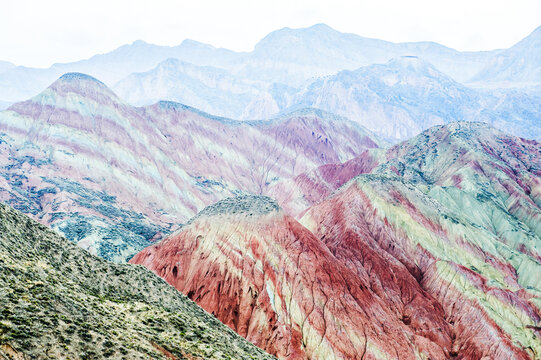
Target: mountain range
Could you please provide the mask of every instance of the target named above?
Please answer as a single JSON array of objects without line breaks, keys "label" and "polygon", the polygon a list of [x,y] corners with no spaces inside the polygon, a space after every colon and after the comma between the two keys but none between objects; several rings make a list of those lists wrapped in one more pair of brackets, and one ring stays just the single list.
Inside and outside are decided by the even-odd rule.
[{"label": "mountain range", "polygon": [[541,98],[537,92],[517,89],[473,89],[460,84],[438,70],[429,63],[415,56],[404,56],[385,63],[363,67],[353,71],[344,70],[334,75],[324,77],[298,89],[282,84],[266,85],[259,81],[239,80],[225,70],[209,67],[198,67],[171,59],[160,64],[157,68],[146,73],[132,74],[115,85],[115,91],[132,103],[145,105],[165,98],[196,106],[224,116],[244,119],[265,118],[308,107],[318,108],[344,116],[366,127],[380,136],[392,142],[408,138],[433,125],[465,120],[486,122],[518,135],[540,138]]},{"label": "mountain range", "polygon": [[162,241],[136,255],[130,262],[144,265],[188,296],[246,338],[277,357],[293,359],[318,358],[333,359],[394,358],[398,352],[401,358],[522,359],[536,358],[540,355],[541,257],[541,147],[539,143],[507,135],[483,124],[462,122],[431,128],[410,140],[386,150],[369,150],[344,165],[324,165],[315,172],[329,181],[329,192],[319,192],[321,181],[307,182],[302,179],[318,179],[314,173],[297,177],[293,183],[299,185],[298,197],[282,199],[285,209],[298,209],[296,202],[310,200],[299,223],[268,198],[244,197],[223,200],[203,210],[184,227]]},{"label": "mountain range", "polygon": [[204,207],[222,198],[246,192],[260,194],[266,192],[269,186],[283,178],[291,178],[315,167],[330,162],[342,162],[382,143],[366,129],[346,119],[317,110],[301,110],[269,121],[241,122],[212,116],[178,103],[160,102],[147,107],[135,108],[126,103],[99,81],[87,75],[69,72],[31,100],[15,104],[0,114],[1,178],[0,199],[40,221],[51,226],[92,253],[117,261],[124,261],[136,252],[179,226]]},{"label": "mountain range", "polygon": [[[36,95],[65,72],[82,72],[101,79],[132,105],[149,105],[161,100],[180,102],[212,114],[240,120],[269,119],[290,109],[305,107],[308,103],[333,112],[338,108],[340,114],[364,125],[384,138],[394,142],[406,139],[433,125],[452,121],[475,120],[487,122],[515,135],[539,138],[540,76],[536,62],[541,36],[539,29],[509,49],[480,52],[459,52],[435,43],[393,43],[339,32],[323,24],[302,29],[283,29],[272,32],[259,42],[251,52],[238,53],[187,40],[177,47],[158,46],[138,41],[107,53],[74,63],[56,64],[47,69],[31,69],[6,63],[0,67],[0,101],[5,108],[11,103]],[[420,93],[435,98],[429,102],[420,101],[408,107],[398,105],[403,97],[414,97]],[[413,61],[416,56],[421,64],[406,67],[402,79],[392,79],[397,67]],[[508,125],[510,109],[517,127]],[[347,107],[340,103],[336,96],[348,98]],[[357,84],[344,85],[353,76]],[[383,75],[388,79],[382,84],[379,80]],[[361,84],[369,88],[358,89]],[[533,127],[535,134],[527,132]]]},{"label": "mountain range", "polygon": [[7,100],[0,116],[0,359],[94,358],[177,359],[540,359],[541,355],[541,118],[540,28],[510,49],[481,52],[459,52],[434,43],[393,43],[342,33],[321,24],[303,29],[281,29],[268,35],[250,52],[238,53],[188,40],[173,48],[137,42],[80,62],[54,65],[48,69],[29,69],[0,61],[0,99]]}]

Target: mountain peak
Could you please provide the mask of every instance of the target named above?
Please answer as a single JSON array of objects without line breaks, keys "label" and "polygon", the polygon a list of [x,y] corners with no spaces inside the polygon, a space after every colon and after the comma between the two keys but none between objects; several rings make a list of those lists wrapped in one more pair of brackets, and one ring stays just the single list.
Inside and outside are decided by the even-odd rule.
[{"label": "mountain peak", "polygon": [[530,35],[531,36],[541,37],[541,26],[540,26],[535,29],[534,30]]},{"label": "mountain peak", "polygon": [[330,32],[337,32],[336,30],[326,24],[322,23],[318,23],[304,29],[305,30],[309,30],[321,32],[321,31]]},{"label": "mountain peak", "polygon": [[89,75],[83,73],[75,72],[68,72],[70,73],[66,73],[60,77],[57,81],[64,82],[82,81],[89,82],[93,82],[97,84],[97,85],[101,85],[105,86],[105,84],[97,79]]},{"label": "mountain peak", "polygon": [[[276,42],[291,41],[320,41],[324,39],[333,39],[338,41],[341,34],[340,32],[323,23],[319,23],[305,28],[292,28],[286,27],[272,32],[267,35],[260,41],[255,46],[256,49],[271,46]],[[295,44],[296,47],[301,44]]]},{"label": "mountain peak", "polygon": [[[521,40],[509,49],[505,50],[507,52],[513,49],[523,52],[524,51],[528,51],[534,53],[541,45],[541,25],[535,29],[527,36]],[[533,57],[537,59],[539,57]]]},{"label": "mountain peak", "polygon": [[63,75],[47,88],[60,95],[68,93],[76,93],[84,96],[95,97],[94,95],[99,93],[110,98],[117,98],[116,94],[111,90],[101,81],[87,74],[75,72],[71,72]]},{"label": "mountain peak", "polygon": [[142,40],[135,40],[132,44],[132,45],[137,46],[149,45],[148,44],[148,43]]},{"label": "mountain peak", "polygon": [[265,214],[280,210],[279,205],[272,199],[270,197],[258,195],[243,195],[239,196],[224,199],[203,209],[196,217],[205,216],[213,216],[239,213],[244,214],[266,215]]},{"label": "mountain peak", "polygon": [[434,68],[431,64],[425,61],[417,56],[411,55],[404,55],[392,59],[386,64],[389,66],[418,71],[420,70],[424,70],[428,68]]},{"label": "mountain peak", "polygon": [[471,140],[471,139],[479,137],[483,134],[491,134],[500,133],[500,131],[492,126],[488,124],[483,122],[469,121],[456,121],[443,125],[430,128],[424,131],[420,136],[423,134],[435,134],[444,131],[448,133],[462,138]]},{"label": "mountain peak", "polygon": [[211,45],[200,42],[195,40],[190,39],[187,39],[183,40],[180,46],[183,48],[192,49],[200,48],[215,49],[215,47]]}]

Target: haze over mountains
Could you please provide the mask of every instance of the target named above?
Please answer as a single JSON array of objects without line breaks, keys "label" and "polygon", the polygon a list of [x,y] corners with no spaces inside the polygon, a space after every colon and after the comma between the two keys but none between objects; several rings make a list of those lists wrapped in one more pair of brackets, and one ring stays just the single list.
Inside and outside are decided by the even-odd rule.
[{"label": "haze over mountains", "polygon": [[[138,41],[102,55],[97,55],[87,60],[66,64],[56,64],[47,69],[35,69],[6,65],[0,67],[0,101],[6,104],[34,96],[66,72],[82,72],[95,77],[104,82],[133,105],[149,105],[160,100],[177,101],[213,114],[241,120],[271,118],[287,109],[303,107],[308,103],[314,103],[320,108],[336,112],[364,125],[381,136],[395,142],[410,137],[431,125],[464,120],[486,121],[506,131],[525,136],[540,138],[539,121],[541,75],[537,62],[541,41],[541,30],[537,30],[510,49],[479,52],[459,52],[435,43],[426,42],[398,44],[341,33],[323,24],[304,29],[283,29],[272,32],[259,42],[252,52],[238,53],[187,40],[177,47],[158,46]],[[382,71],[393,72],[397,64],[409,61],[413,55],[422,63],[440,73],[432,77],[424,71],[425,65],[410,68],[409,82],[388,81],[384,87],[374,84],[373,79],[380,77]],[[444,108],[439,104],[419,102],[415,104],[419,111],[397,107],[395,102],[403,95],[408,96],[408,88],[410,97],[420,93],[431,94],[439,89]],[[369,88],[364,91],[341,84],[329,91],[329,82],[342,82],[348,70]],[[334,100],[336,90],[343,96],[357,97],[345,107]],[[512,107],[517,127],[508,125],[508,109]],[[353,105],[359,101],[367,102],[361,111]],[[501,97],[514,100],[502,104],[497,100]],[[375,64],[387,64],[388,69],[371,66]],[[419,112],[423,112],[425,119],[418,119]],[[468,96],[453,96],[458,91]]]}]

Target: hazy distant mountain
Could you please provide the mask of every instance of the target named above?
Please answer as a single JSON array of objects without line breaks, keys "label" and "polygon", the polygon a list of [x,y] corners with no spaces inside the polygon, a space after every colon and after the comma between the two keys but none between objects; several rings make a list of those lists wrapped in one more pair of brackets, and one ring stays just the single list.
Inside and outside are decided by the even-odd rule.
[{"label": "hazy distant mountain", "polygon": [[488,84],[495,86],[513,86],[520,85],[524,86],[539,85],[541,82],[541,27],[539,27],[528,36],[515,45],[508,49],[502,51],[492,57],[488,65],[471,80],[476,82]]},{"label": "hazy distant mountain", "polygon": [[0,61],[0,73],[1,73],[7,70],[11,69],[15,67],[15,65],[9,62],[5,61]]},{"label": "hazy distant mountain", "polygon": [[224,49],[217,49],[209,45],[203,44],[190,40],[186,40],[176,47],[152,45],[139,40],[131,44],[122,46],[108,53],[96,55],[88,59],[71,63],[55,64],[46,69],[29,68],[23,66],[13,67],[4,72],[0,72],[0,99],[13,102],[25,99],[37,94],[63,74],[70,72],[82,72],[98,78],[110,86],[133,72],[141,72],[150,70],[168,58],[179,58],[202,65],[213,65],[226,63],[236,56],[234,52]]},{"label": "hazy distant mountain", "polygon": [[433,125],[465,120],[487,122],[511,133],[531,138],[541,138],[541,97],[516,90],[482,91],[469,88],[455,81],[427,62],[416,57],[408,56],[395,59],[383,65],[372,65],[352,71],[342,71],[335,75],[319,79],[301,90],[291,102],[292,107],[317,107],[350,118],[380,135],[394,141],[408,138]]},{"label": "hazy distant mountain", "polygon": [[286,28],[272,32],[259,42],[252,52],[240,53],[214,47],[191,40],[186,40],[174,47],[153,45],[140,41],[120,47],[108,53],[97,55],[85,60],[62,64],[56,64],[46,69],[29,68],[22,66],[8,68],[0,74],[0,99],[6,101],[19,101],[35,95],[61,75],[68,72],[80,72],[89,74],[100,79],[110,86],[132,73],[149,71],[167,58],[176,58],[200,66],[213,66],[228,70],[232,73],[245,78],[283,83],[292,86],[298,86],[315,77],[330,75],[342,70],[352,70],[362,66],[378,63],[384,63],[392,58],[405,55],[414,55],[419,56],[430,62],[441,71],[459,81],[466,81],[486,66],[492,57],[501,51],[487,52],[460,52],[432,42],[400,43],[398,44],[339,32],[323,24],[318,24],[307,28],[297,29]]},{"label": "hazy distant mountain", "polygon": [[[175,59],[169,59],[162,62],[156,67],[150,71],[142,73],[133,73],[116,84],[113,89],[121,97],[130,103],[136,105],[148,105],[164,99],[190,105],[216,115],[234,118],[241,118],[245,110],[252,101],[263,96],[267,84],[240,78],[233,75],[226,70],[208,66],[198,66]],[[278,108],[273,108],[268,111],[274,113],[278,112]]]},{"label": "hazy distant mountain", "polygon": [[397,43],[362,37],[354,34],[342,33],[322,24],[318,24],[307,28],[299,29],[286,28],[272,32],[257,44],[253,52],[243,57],[243,63],[240,73],[245,76],[294,85],[298,85],[310,78],[319,77],[335,73],[342,70],[353,70],[362,66],[386,62],[393,58],[406,55],[413,55],[422,57],[450,76],[460,81],[465,81],[479,71],[488,61],[492,52],[470,52],[462,53],[433,42]]},{"label": "hazy distant mountain", "polygon": [[[528,37],[509,49],[486,52],[460,52],[432,42],[395,43],[338,32],[322,23],[307,28],[297,29],[284,28],[270,33],[257,44],[252,52],[238,53],[187,40],[174,47],[152,45],[139,40],[111,52],[73,63],[53,65],[50,69],[34,69],[3,64],[6,70],[0,72],[0,106],[33,96],[66,72],[83,72],[99,78],[134,105],[147,105],[162,100],[177,101],[217,115],[238,119],[253,119],[270,118],[286,109],[310,106],[337,113],[365,125],[388,139],[402,140],[430,126],[460,120],[477,120],[487,122],[516,135],[541,138],[539,127],[541,93],[538,86],[541,82],[541,29],[536,30]],[[506,87],[529,85],[525,90],[495,90],[499,83]],[[473,78],[476,88],[493,88],[489,91],[472,89],[465,86]]]},{"label": "hazy distant mountain", "polygon": [[117,83],[115,90],[132,104],[143,105],[153,103],[160,99],[178,101],[218,115],[241,119],[269,118],[279,113],[307,107],[318,108],[350,118],[391,141],[406,139],[433,125],[465,120],[486,122],[513,134],[531,138],[541,138],[541,92],[535,89],[529,91],[514,89],[487,90],[470,88],[454,80],[423,59],[413,56],[403,56],[391,60],[385,64],[368,65],[352,71],[344,70],[335,75],[319,78],[308,85],[298,88],[276,83],[269,85],[262,81],[256,81],[237,76],[228,71],[212,67],[200,67],[172,59],[167,60],[149,72],[131,75]]}]

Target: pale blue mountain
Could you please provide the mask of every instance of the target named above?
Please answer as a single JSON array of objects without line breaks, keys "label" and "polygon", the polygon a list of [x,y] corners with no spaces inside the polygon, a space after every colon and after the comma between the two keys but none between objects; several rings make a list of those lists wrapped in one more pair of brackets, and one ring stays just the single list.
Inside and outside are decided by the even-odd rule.
[{"label": "pale blue mountain", "polygon": [[1,73],[7,70],[11,69],[15,67],[15,64],[5,61],[0,61],[0,73]]},{"label": "pale blue mountain", "polygon": [[319,79],[299,91],[287,111],[297,108],[314,107],[344,116],[364,126],[390,141],[395,141],[408,138],[434,125],[466,120],[487,122],[505,131],[529,138],[541,138],[541,98],[539,92],[529,93],[524,91],[511,89],[489,90],[478,90],[467,87],[455,81],[427,62],[411,55],[394,59],[383,65],[378,64],[360,68],[354,71],[342,71],[335,75]]},{"label": "pale blue mountain", "polygon": [[150,44],[143,41],[136,41],[131,44],[124,45],[108,53],[96,55],[88,59],[70,63],[63,63],[55,64],[46,69],[30,68],[22,66],[12,67],[2,71],[0,66],[0,100],[14,102],[28,98],[36,95],[62,75],[69,72],[79,72],[88,74],[97,78],[110,86],[132,73],[148,71],[155,67],[161,62],[169,58],[177,58],[203,65],[227,64],[239,55],[226,49],[220,49],[191,40],[185,40],[180,45],[172,47]]},{"label": "pale blue mountain", "polygon": [[472,78],[472,81],[477,83],[494,86],[508,87],[517,86],[529,86],[541,84],[541,27],[539,27],[528,36],[515,45],[508,49],[502,51],[492,57],[490,62],[485,68]]},{"label": "pale blue mountain", "polygon": [[299,29],[286,28],[272,32],[259,42],[252,53],[246,55],[244,59],[244,66],[240,72],[245,76],[294,85],[298,85],[311,78],[333,74],[342,70],[353,70],[366,65],[385,63],[391,59],[401,56],[412,55],[421,57],[432,63],[439,70],[460,81],[466,81],[484,67],[494,52],[460,52],[432,42],[394,43],[376,39],[362,37],[358,35],[339,32],[324,24],[318,24],[307,28]]},{"label": "pale blue mountain", "polygon": [[150,104],[162,99],[180,102],[203,110],[209,113],[239,119],[268,119],[279,113],[306,107],[318,108],[347,117],[370,129],[391,142],[406,139],[432,126],[457,121],[481,121],[489,123],[505,131],[524,137],[540,138],[541,108],[541,98],[539,88],[523,89],[474,89],[457,82],[426,61],[414,56],[403,56],[385,63],[367,66],[353,71],[342,71],[335,75],[322,77],[304,86],[297,88],[279,83],[268,84],[263,81],[250,80],[222,69],[197,66],[173,59],[167,60],[149,72],[131,75],[117,84],[115,89],[118,94],[132,103],[140,105]]},{"label": "pale blue mountain", "polygon": [[[226,70],[210,66],[198,66],[176,59],[169,59],[162,62],[155,68],[147,72],[131,74],[116,84],[113,88],[118,95],[130,103],[139,106],[152,104],[162,100],[174,101],[189,105],[215,115],[233,118],[243,118],[245,110],[249,108],[251,103],[259,99],[264,98],[267,86],[264,82],[245,79],[233,75]],[[278,109],[274,107],[267,111],[274,114]]]},{"label": "pale blue mountain", "polygon": [[239,53],[190,40],[183,41],[180,45],[171,47],[154,45],[139,41],[120,47],[108,53],[96,55],[88,59],[70,63],[56,64],[46,69],[29,68],[22,66],[13,67],[0,72],[0,100],[15,102],[34,96],[64,73],[71,72],[86,73],[99,79],[110,86],[132,73],[149,71],[167,58],[175,58],[200,66],[212,66],[228,70],[234,75],[254,80],[261,80],[271,83],[281,83],[294,87],[302,86],[318,77],[331,75],[343,70],[351,70],[364,66],[379,63],[384,63],[393,58],[405,55],[417,55],[428,61],[441,71],[458,81],[464,82],[473,76],[486,66],[492,57],[499,52],[460,52],[432,42],[401,43],[400,44],[339,32],[323,24],[319,24],[307,28],[297,29],[286,28],[272,32],[259,42],[252,52]]}]

